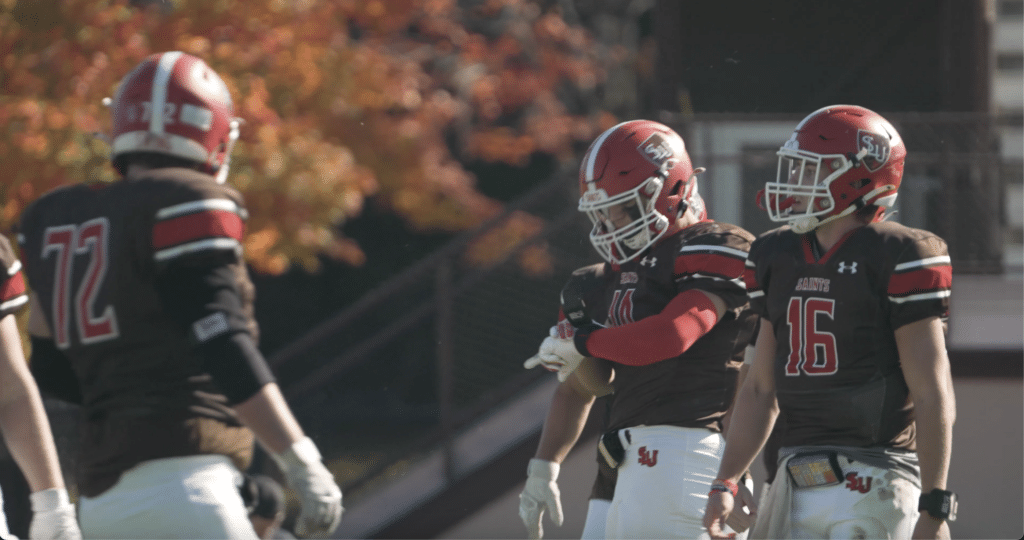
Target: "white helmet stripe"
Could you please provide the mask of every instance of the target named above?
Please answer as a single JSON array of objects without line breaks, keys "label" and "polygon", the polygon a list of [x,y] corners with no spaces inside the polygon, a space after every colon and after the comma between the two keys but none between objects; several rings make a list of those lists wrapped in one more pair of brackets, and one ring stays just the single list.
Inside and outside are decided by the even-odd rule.
[{"label": "white helmet stripe", "polygon": [[[610,128],[600,135],[598,139],[592,144],[591,151],[586,157],[587,161],[586,166],[585,181],[591,183],[595,180],[594,175],[594,169],[599,151],[605,140],[615,131],[621,126],[628,122],[623,122]],[[594,189],[592,183],[588,189]]]},{"label": "white helmet stripe", "polygon": [[167,91],[168,85],[174,66],[183,53],[176,51],[163,54],[160,59],[157,65],[152,87],[151,100],[151,110],[149,130],[151,133],[160,134],[164,133],[164,110],[167,99]]}]

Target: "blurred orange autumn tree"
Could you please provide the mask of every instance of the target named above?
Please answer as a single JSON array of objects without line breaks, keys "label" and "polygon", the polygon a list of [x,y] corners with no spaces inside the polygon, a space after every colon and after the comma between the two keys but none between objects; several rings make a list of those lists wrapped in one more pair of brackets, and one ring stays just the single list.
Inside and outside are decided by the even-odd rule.
[{"label": "blurred orange autumn tree", "polygon": [[[177,49],[202,57],[226,80],[235,101],[236,114],[245,120],[228,180],[244,194],[250,213],[245,253],[257,271],[279,274],[295,262],[314,270],[321,253],[357,266],[366,258],[356,243],[339,235],[337,225],[358,214],[367,197],[374,196],[416,230],[454,232],[468,229],[501,212],[502,204],[481,194],[461,160],[521,164],[538,151],[566,161],[612,119],[596,110],[569,111],[555,94],[569,90],[586,102],[605,74],[585,30],[568,26],[556,11],[527,0],[193,0],[134,2],[103,0],[0,0],[0,123],[4,132],[0,142],[0,227],[10,231],[26,204],[47,190],[67,182],[117,179],[108,163],[106,143],[94,135],[109,131],[109,115],[101,100],[113,94],[119,79],[148,54]],[[541,227],[537,219],[519,212],[488,237],[502,244],[474,252],[477,259],[497,256]],[[526,256],[534,267],[543,266],[535,252]]]}]

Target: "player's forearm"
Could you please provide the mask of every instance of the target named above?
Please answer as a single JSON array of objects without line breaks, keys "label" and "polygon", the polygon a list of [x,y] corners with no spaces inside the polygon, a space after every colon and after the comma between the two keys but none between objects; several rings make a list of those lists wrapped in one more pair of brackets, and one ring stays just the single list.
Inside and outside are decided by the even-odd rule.
[{"label": "player's forearm", "polygon": [[558,385],[552,399],[542,431],[541,438],[535,457],[561,464],[578,440],[584,428],[591,408],[595,398],[581,393],[572,387],[570,381]]},{"label": "player's forearm", "polygon": [[757,455],[766,443],[778,414],[778,406],[774,393],[765,392],[758,389],[756,385],[747,383],[740,389],[734,406],[726,439],[726,446],[717,477],[737,481],[750,467]]},{"label": "player's forearm", "polygon": [[38,389],[26,363],[17,326],[12,314],[0,319],[0,430],[13,458],[19,466],[33,492],[56,487],[63,488],[64,484],[50,427]]},{"label": "player's forearm", "polygon": [[956,406],[948,358],[946,354],[941,322],[936,318],[927,319],[906,325],[896,330],[895,334],[904,376],[914,405],[918,454],[921,471],[922,488],[926,492],[934,488],[945,489],[951,453],[952,430],[956,414]]},{"label": "player's forearm", "polygon": [[233,407],[243,424],[252,430],[258,440],[272,453],[279,454],[283,452],[305,436],[301,428],[287,404],[276,383],[267,383],[257,393]]},{"label": "player's forearm", "polygon": [[30,385],[32,381],[24,381],[26,385],[21,393],[12,399],[6,399],[0,409],[0,428],[9,451],[25,477],[31,492],[54,488],[64,488],[64,482],[60,472],[59,462],[47,416],[38,392]]},{"label": "player's forearm", "polygon": [[922,489],[927,492],[935,488],[946,489],[946,485],[952,446],[952,431],[955,418],[955,400],[951,390],[945,391],[937,384],[936,392],[923,396],[914,396],[918,457],[920,462]]}]

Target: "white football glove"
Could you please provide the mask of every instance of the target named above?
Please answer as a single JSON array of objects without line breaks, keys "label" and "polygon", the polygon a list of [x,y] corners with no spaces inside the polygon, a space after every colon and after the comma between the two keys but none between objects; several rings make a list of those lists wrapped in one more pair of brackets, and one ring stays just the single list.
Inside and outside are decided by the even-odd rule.
[{"label": "white football glove", "polygon": [[560,498],[560,492],[556,482],[560,468],[559,464],[549,461],[534,458],[530,460],[528,467],[528,477],[523,491],[520,495],[520,502],[519,515],[527,529],[529,538],[535,540],[542,538],[543,534],[542,519],[546,509],[549,513],[549,517],[556,526],[562,526],[564,518]]},{"label": "white football glove", "polygon": [[570,338],[562,338],[548,337],[542,343],[538,355],[541,359],[542,363],[548,364],[557,365],[558,379],[564,382],[578,367],[585,357],[577,351],[574,340]]},{"label": "white football glove", "polygon": [[564,382],[578,367],[585,357],[577,351],[573,338],[560,338],[557,325],[549,329],[549,335],[542,343],[538,353],[524,362],[524,368],[531,369],[539,365],[550,371],[557,372],[559,381]]},{"label": "white football glove", "polygon": [[325,537],[334,531],[340,523],[342,512],[342,494],[331,472],[323,465],[320,454],[315,443],[307,437],[295,443],[286,451],[273,457],[286,477],[291,488],[296,491],[301,500],[301,510],[296,522],[295,533],[301,537]]},{"label": "white football glove", "polygon": [[33,514],[29,530],[29,540],[82,540],[82,535],[76,519],[75,507],[71,503],[66,489],[60,488],[52,488],[30,493],[30,498]]}]

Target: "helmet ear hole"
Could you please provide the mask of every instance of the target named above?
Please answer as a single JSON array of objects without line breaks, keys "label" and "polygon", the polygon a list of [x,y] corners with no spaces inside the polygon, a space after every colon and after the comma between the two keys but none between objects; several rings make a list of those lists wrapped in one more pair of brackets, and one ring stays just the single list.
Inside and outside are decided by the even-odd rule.
[{"label": "helmet ear hole", "polygon": [[675,210],[676,218],[681,217],[687,209],[686,201],[682,200],[681,195],[685,182],[680,180],[673,185],[667,198],[670,202],[670,203],[667,209],[670,213]]},{"label": "helmet ear hole", "polygon": [[855,180],[850,182],[851,187],[855,190],[859,190],[863,188],[868,185],[872,181],[868,178],[861,178],[863,179]]}]

